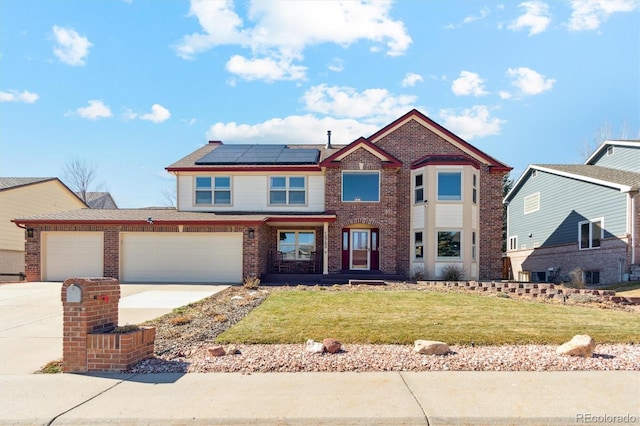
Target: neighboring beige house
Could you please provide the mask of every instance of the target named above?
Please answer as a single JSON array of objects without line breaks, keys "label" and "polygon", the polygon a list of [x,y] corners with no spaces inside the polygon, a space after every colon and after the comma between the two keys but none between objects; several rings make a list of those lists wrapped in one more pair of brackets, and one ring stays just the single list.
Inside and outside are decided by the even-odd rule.
[{"label": "neighboring beige house", "polygon": [[18,227],[11,220],[18,217],[86,208],[88,206],[57,178],[27,177],[0,177],[0,281],[11,281],[20,279],[19,275],[25,271],[25,236],[26,230]]}]

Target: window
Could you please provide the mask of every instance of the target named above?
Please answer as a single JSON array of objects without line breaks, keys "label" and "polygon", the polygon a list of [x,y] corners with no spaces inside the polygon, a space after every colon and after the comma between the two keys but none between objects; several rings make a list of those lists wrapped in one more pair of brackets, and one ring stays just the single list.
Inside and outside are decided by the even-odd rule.
[{"label": "window", "polygon": [[438,172],[438,200],[453,201],[457,201],[461,200],[461,172]]},{"label": "window", "polygon": [[531,272],[531,281],[534,282],[541,282],[539,283],[547,282],[547,272],[545,271],[538,271],[536,272]]},{"label": "window", "polygon": [[282,176],[271,176],[270,181],[269,204],[274,205],[304,205],[306,202],[306,180],[304,176],[292,176],[288,177]]},{"label": "window", "polygon": [[342,179],[342,202],[379,202],[380,196],[380,174],[377,172],[343,172]]},{"label": "window", "polygon": [[283,258],[287,260],[311,260],[311,254],[315,249],[315,231],[279,231],[278,234],[279,238],[278,245],[278,250],[283,253]]},{"label": "window", "polygon": [[509,237],[509,250],[516,250],[518,246],[517,245],[517,236],[511,236],[513,237]]},{"label": "window", "polygon": [[584,283],[587,285],[595,285],[600,283],[600,275],[599,277],[600,272],[598,271],[584,271]]},{"label": "window", "polygon": [[476,233],[474,230],[472,233],[472,251],[471,256],[473,261],[477,260],[476,259]]},{"label": "window", "polygon": [[419,203],[424,201],[424,196],[423,175],[419,174],[414,176],[414,201],[415,203]]},{"label": "window", "polygon": [[473,177],[472,200],[473,204],[477,204],[477,176],[475,173],[473,176]]},{"label": "window", "polygon": [[196,190],[195,205],[231,205],[231,178],[227,176],[217,176],[212,179],[211,177],[196,177]]},{"label": "window", "polygon": [[608,156],[613,155],[614,153],[614,148],[613,146],[609,146],[607,149],[606,154]]},{"label": "window", "polygon": [[535,193],[524,198],[524,214],[527,214],[532,213],[539,210],[540,208],[540,193]]},{"label": "window", "polygon": [[415,232],[414,236],[415,254],[415,258],[423,258],[423,232]]},{"label": "window", "polygon": [[591,221],[583,221],[579,223],[579,249],[588,249],[599,248],[602,236],[602,219]]},{"label": "window", "polygon": [[461,253],[460,249],[461,233],[458,231],[438,231],[438,241],[437,252],[438,257],[453,258],[461,258]]}]

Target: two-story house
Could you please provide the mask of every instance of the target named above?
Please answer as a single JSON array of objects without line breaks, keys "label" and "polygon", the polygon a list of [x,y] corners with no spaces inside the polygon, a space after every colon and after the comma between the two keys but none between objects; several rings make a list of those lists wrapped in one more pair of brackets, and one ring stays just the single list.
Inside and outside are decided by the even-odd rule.
[{"label": "two-story house", "polygon": [[[358,274],[409,278],[417,275],[437,280],[446,266],[455,265],[467,279],[493,279],[501,276],[502,179],[510,168],[448,131],[414,109],[372,135],[341,146],[332,145],[329,135],[326,145],[227,144],[214,140],[166,168],[177,177],[177,209],[150,209],[88,210],[16,219],[16,223],[33,230],[33,237],[27,240],[27,274],[29,280],[59,280],[78,274],[116,277],[125,282],[241,282],[246,276],[301,275],[338,282]],[[55,258],[58,247],[47,245],[52,236],[62,233],[71,237],[82,234],[86,245],[65,259]],[[52,262],[64,262],[66,277],[49,273]]]},{"label": "two-story house", "polygon": [[15,226],[11,220],[17,217],[23,217],[38,214],[56,212],[84,208],[88,206],[56,177],[0,177],[0,281],[18,280],[22,278],[25,270],[25,230]]},{"label": "two-story house", "polygon": [[640,145],[640,141],[623,141],[609,140],[602,143],[582,165],[568,165],[552,164],[530,165],[514,185],[505,198],[507,205],[507,254],[512,266],[514,278],[518,280],[539,282],[581,280],[588,285],[616,283],[629,279],[640,263]]}]

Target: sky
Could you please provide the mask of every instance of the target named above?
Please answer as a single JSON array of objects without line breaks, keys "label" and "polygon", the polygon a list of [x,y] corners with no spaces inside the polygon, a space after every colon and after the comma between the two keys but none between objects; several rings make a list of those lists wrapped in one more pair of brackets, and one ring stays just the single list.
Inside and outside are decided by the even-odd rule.
[{"label": "sky", "polygon": [[63,177],[64,166],[75,160],[87,163],[97,175],[90,189],[109,191],[121,209],[170,205],[176,179],[164,169],[212,139],[232,143],[326,143],[328,129],[334,144],[345,144],[370,135],[414,108],[486,153],[513,167],[510,178],[517,179],[529,164],[583,163],[585,147],[595,148],[602,138],[640,139],[640,0],[483,1],[479,0],[318,1],[112,0],[0,0],[0,177]]}]

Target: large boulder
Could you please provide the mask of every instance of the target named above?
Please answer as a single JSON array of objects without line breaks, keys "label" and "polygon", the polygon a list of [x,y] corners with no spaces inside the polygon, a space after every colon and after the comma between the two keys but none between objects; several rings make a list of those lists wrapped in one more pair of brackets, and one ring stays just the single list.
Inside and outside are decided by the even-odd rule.
[{"label": "large boulder", "polygon": [[312,353],[323,353],[324,351],[324,346],[322,342],[315,342],[314,340],[310,339],[306,341],[306,351]]},{"label": "large boulder", "polygon": [[416,340],[414,343],[414,348],[415,352],[422,354],[431,355],[445,355],[451,352],[449,347],[446,343],[438,341],[426,340]]},{"label": "large boulder", "polygon": [[223,347],[221,346],[211,346],[213,347],[209,347],[208,350],[209,355],[218,357],[220,356],[224,356],[226,353]]},{"label": "large boulder", "polygon": [[575,335],[570,341],[563,344],[556,349],[556,353],[559,355],[580,356],[587,358],[592,357],[596,344],[593,338],[588,335]]},{"label": "large boulder", "polygon": [[327,338],[323,340],[323,346],[325,351],[331,353],[336,353],[340,351],[341,349],[341,343],[335,339],[331,338]]}]

